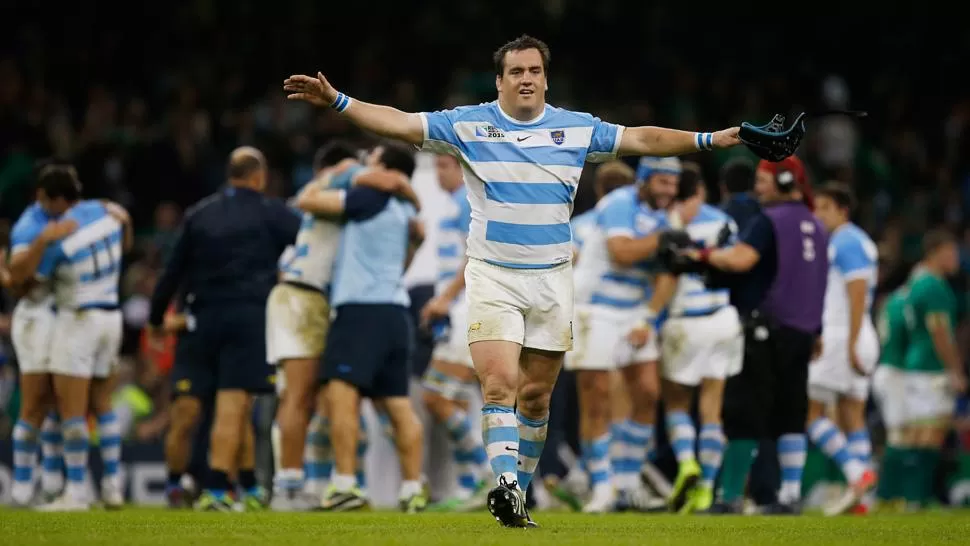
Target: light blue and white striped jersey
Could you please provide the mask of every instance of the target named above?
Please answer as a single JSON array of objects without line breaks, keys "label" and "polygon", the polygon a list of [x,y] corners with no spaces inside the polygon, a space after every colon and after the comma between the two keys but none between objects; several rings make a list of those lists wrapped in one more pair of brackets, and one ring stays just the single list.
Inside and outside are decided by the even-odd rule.
[{"label": "light blue and white striped jersey", "polygon": [[[322,291],[328,290],[333,273],[333,268],[339,245],[341,231],[343,226],[334,219],[318,217],[309,213],[302,213],[301,226],[292,249],[287,248],[280,260],[280,270],[283,280],[309,286]],[[345,190],[350,187],[350,178],[325,175],[319,180],[310,181],[311,184],[319,184],[328,189]]]},{"label": "light blue and white striped jersey", "polygon": [[546,105],[541,115],[528,122],[518,122],[503,112],[496,101],[479,105],[421,114],[424,131],[423,150],[454,155],[462,162],[472,213],[467,255],[500,266],[515,268],[548,268],[570,261],[572,257],[572,239],[569,221],[578,183],[585,163],[605,161],[615,157],[622,137],[623,127],[602,121],[594,116]]},{"label": "light blue and white striped jersey", "polygon": [[596,227],[596,220],[597,214],[594,208],[572,218],[571,222],[571,226],[573,237],[573,243],[576,250],[581,250],[585,241]]},{"label": "light blue and white striped jersey", "polygon": [[829,239],[828,252],[830,265],[828,281],[824,303],[823,320],[823,331],[825,336],[849,337],[849,303],[846,284],[851,281],[859,279],[865,280],[868,288],[864,312],[864,320],[870,320],[873,297],[877,281],[878,249],[876,245],[864,230],[852,223],[846,223],[832,232]]},{"label": "light blue and white striped jersey", "polygon": [[[20,252],[26,251],[37,238],[51,219],[39,204],[35,202],[26,208],[13,226],[10,237],[11,241],[11,249],[9,254],[11,258]],[[21,300],[21,305],[36,306],[46,306],[50,304],[50,290],[46,284],[36,284]]]},{"label": "light blue and white striped jersey", "polygon": [[444,212],[439,224],[437,251],[438,273],[436,284],[436,293],[440,294],[454,279],[464,259],[466,242],[471,222],[471,209],[467,196],[468,192],[466,187],[463,183],[450,197],[447,208]]},{"label": "light blue and white striped jersey", "polygon": [[[730,304],[730,295],[728,289],[708,289],[699,274],[684,274],[679,276],[677,290],[669,306],[669,316],[676,317],[706,316]],[[715,247],[720,232],[726,223],[729,227],[732,234],[730,243],[735,242],[738,229],[733,219],[718,208],[707,204],[702,204],[698,213],[685,228],[695,243],[707,248]]]},{"label": "light blue and white striped jersey", "polygon": [[63,219],[74,219],[79,225],[75,232],[58,242],[49,246],[38,269],[38,276],[52,279],[55,302],[59,309],[109,308],[117,306],[119,301],[119,286],[122,262],[122,250],[123,228],[121,223],[109,214],[103,204],[96,200],[87,200],[78,203],[66,212]]},{"label": "light blue and white striped jersey", "polygon": [[607,247],[608,238],[619,236],[638,238],[648,235],[663,226],[663,212],[654,210],[647,204],[639,200],[639,184],[616,189],[601,200],[597,205],[597,237],[591,237],[584,245],[584,250],[580,263],[587,259],[595,263],[589,266],[602,271],[595,288],[591,292],[588,303],[619,309],[633,309],[645,305],[651,294],[651,262],[646,261],[631,267],[619,267],[611,261]]},{"label": "light blue and white striped jersey", "polygon": [[395,198],[390,198],[382,211],[363,221],[349,221],[344,227],[337,256],[331,293],[331,306],[335,308],[345,304],[396,304],[406,307],[410,306],[410,299],[403,281],[409,238],[409,220],[417,214],[413,205]]}]

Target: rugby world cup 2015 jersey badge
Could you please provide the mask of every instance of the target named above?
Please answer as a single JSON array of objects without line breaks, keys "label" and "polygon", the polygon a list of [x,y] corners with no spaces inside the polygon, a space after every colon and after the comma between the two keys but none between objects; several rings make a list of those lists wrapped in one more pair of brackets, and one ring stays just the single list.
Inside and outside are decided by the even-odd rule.
[{"label": "rugby world cup 2015 jersey badge", "polygon": [[476,136],[480,138],[497,139],[505,139],[505,133],[500,129],[490,124],[489,124],[476,127],[475,132]]},{"label": "rugby world cup 2015 jersey badge", "polygon": [[550,132],[551,141],[557,145],[562,145],[565,140],[565,130],[554,130]]}]

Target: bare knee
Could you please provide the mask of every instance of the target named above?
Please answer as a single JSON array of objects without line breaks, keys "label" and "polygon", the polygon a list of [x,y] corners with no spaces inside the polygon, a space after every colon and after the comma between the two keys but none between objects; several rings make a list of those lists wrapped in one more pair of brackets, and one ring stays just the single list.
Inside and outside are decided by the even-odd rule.
[{"label": "bare knee", "polygon": [[610,377],[608,372],[590,371],[580,371],[577,375],[577,382],[581,407],[581,415],[585,418],[592,420],[608,420],[610,416],[611,403],[610,394]]},{"label": "bare knee", "polygon": [[437,421],[442,421],[447,417],[454,405],[454,402],[433,391],[425,390],[422,394],[422,400],[424,405]]},{"label": "bare knee", "polygon": [[399,442],[420,442],[423,436],[423,426],[421,422],[418,418],[409,400],[405,398],[397,399],[387,400],[386,407],[388,416]]},{"label": "bare knee", "polygon": [[521,352],[521,348],[518,344],[502,341],[479,341],[470,345],[470,349],[481,384],[484,404],[490,405],[514,406],[516,402],[516,392],[519,385],[519,359]]},{"label": "bare knee", "polygon": [[170,433],[179,436],[187,436],[197,423],[201,410],[199,400],[190,397],[183,396],[176,399],[173,403],[170,409]]},{"label": "bare knee", "polygon": [[656,407],[660,397],[660,386],[655,363],[639,364],[631,366],[624,370],[624,375],[630,390],[634,413],[638,416],[642,417],[656,414]]}]

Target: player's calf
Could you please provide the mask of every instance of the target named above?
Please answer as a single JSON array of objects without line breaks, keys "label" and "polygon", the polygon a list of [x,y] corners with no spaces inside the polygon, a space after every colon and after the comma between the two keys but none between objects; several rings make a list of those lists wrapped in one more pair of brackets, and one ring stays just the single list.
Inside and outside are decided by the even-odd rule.
[{"label": "player's calf", "polygon": [[169,410],[170,416],[170,425],[165,437],[165,456],[168,475],[166,490],[169,506],[173,508],[182,508],[190,505],[189,496],[181,485],[182,478],[188,468],[190,458],[193,433],[199,421],[201,413],[201,402],[194,396],[182,395],[175,398]]}]

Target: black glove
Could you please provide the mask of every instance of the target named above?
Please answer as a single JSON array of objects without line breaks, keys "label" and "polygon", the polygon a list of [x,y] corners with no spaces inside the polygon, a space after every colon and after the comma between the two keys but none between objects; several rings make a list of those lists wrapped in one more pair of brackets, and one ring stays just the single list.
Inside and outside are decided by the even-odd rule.
[{"label": "black glove", "polygon": [[685,255],[685,251],[696,247],[686,231],[682,230],[670,230],[661,233],[658,244],[657,259],[662,271],[676,275],[687,273],[699,273],[706,270],[706,265],[692,259]]},{"label": "black glove", "polygon": [[729,222],[725,222],[720,230],[719,230],[715,244],[715,248],[720,248],[726,246],[729,241],[730,241],[732,233]]},{"label": "black glove", "polygon": [[793,123],[786,129],[784,125],[786,118],[783,114],[776,114],[769,123],[761,126],[755,126],[747,122],[742,122],[738,136],[739,140],[743,143],[757,156],[770,162],[779,162],[794,154],[806,133],[805,121],[807,117],[816,117],[837,114],[860,118],[867,116],[867,112],[855,111],[831,111],[809,114],[803,112],[798,115]]}]

